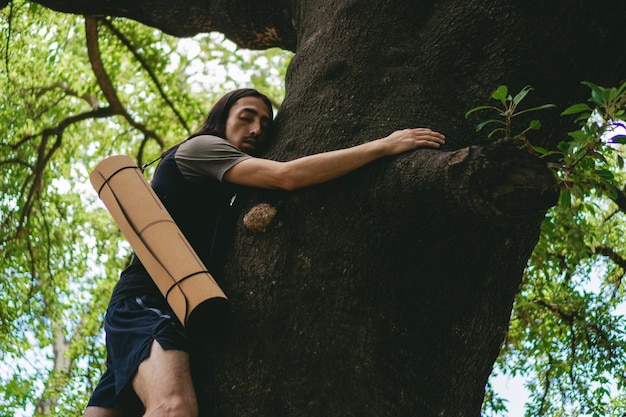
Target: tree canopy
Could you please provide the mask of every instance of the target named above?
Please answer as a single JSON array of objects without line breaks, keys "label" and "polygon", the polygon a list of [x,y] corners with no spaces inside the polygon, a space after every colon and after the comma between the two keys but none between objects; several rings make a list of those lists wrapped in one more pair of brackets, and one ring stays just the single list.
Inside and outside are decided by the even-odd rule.
[{"label": "tree canopy", "polygon": [[[129,248],[87,184],[88,171],[101,159],[116,152],[133,155],[139,164],[151,161],[163,150],[192,132],[216,97],[245,83],[267,92],[279,108],[283,95],[283,81],[291,53],[275,49],[259,52],[241,50],[218,34],[201,35],[188,42],[124,18],[95,18],[61,14],[29,2],[15,0],[1,10],[0,27],[4,36],[1,46],[0,123],[3,133],[0,151],[1,188],[0,199],[1,214],[0,250],[3,254],[0,281],[0,384],[5,388],[0,397],[0,409],[4,414],[79,415],[100,373],[104,356],[101,323],[109,293],[129,255]],[[548,160],[562,189],[559,203],[543,221],[541,238],[527,266],[510,322],[510,327],[494,372],[528,378],[531,398],[526,415],[622,415],[626,410],[623,306],[625,181],[623,170],[623,137],[609,131],[624,117],[626,86],[597,86],[594,80],[580,80],[588,91],[574,107],[559,109],[565,119],[579,122],[556,146],[545,148],[534,142],[545,107],[528,113],[534,116],[502,136],[498,130],[490,138],[512,140],[535,156]],[[526,110],[534,92],[529,89],[522,94],[501,87],[493,93],[493,102],[475,102],[474,106],[489,106],[470,113],[466,124],[479,126],[486,135],[505,121],[506,106],[516,101],[517,112]],[[486,391],[485,414],[506,415],[496,392]]]}]

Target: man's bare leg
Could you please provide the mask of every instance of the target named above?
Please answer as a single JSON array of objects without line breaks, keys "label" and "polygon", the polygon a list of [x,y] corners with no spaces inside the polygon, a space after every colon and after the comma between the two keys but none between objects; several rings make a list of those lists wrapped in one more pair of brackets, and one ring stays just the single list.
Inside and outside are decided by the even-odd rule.
[{"label": "man's bare leg", "polygon": [[198,412],[196,396],[191,376],[189,356],[186,352],[175,350],[164,350],[157,342],[153,341],[149,357],[141,363],[132,381],[132,386],[146,408],[145,417],[167,416],[172,417],[197,417]]}]

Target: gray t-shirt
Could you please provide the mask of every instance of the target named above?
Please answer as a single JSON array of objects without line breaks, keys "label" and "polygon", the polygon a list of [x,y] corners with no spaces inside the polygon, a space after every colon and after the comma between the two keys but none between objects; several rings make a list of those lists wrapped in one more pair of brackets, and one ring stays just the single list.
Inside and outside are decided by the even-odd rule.
[{"label": "gray t-shirt", "polygon": [[252,157],[240,150],[224,139],[219,137],[208,135],[198,135],[182,143],[176,151],[175,158],[176,164],[186,180],[193,182],[203,181],[207,177],[212,177],[221,181],[225,173],[235,165]]}]

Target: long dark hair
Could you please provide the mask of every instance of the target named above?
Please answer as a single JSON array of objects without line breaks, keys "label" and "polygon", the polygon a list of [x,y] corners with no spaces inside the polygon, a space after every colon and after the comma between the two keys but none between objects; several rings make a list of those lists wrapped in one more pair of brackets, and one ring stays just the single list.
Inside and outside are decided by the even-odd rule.
[{"label": "long dark hair", "polygon": [[273,120],[273,113],[272,104],[268,97],[251,88],[244,88],[235,90],[228,93],[218,100],[208,114],[205,120],[199,129],[193,135],[204,134],[217,136],[225,138],[226,123],[228,118],[229,113],[233,105],[240,99],[246,97],[256,97],[262,99],[266,105],[269,111],[270,120]]},{"label": "long dark hair", "polygon": [[[211,109],[202,125],[191,135],[186,139],[203,134],[217,136],[225,139],[226,123],[230,111],[233,105],[240,99],[244,97],[256,97],[262,99],[269,111],[270,120],[273,120],[273,108],[271,100],[263,94],[252,88],[244,88],[231,91],[218,100]],[[182,142],[173,146],[162,152],[160,156],[157,160],[163,158],[167,154],[178,147]],[[156,160],[144,165],[142,169],[156,161]]]}]

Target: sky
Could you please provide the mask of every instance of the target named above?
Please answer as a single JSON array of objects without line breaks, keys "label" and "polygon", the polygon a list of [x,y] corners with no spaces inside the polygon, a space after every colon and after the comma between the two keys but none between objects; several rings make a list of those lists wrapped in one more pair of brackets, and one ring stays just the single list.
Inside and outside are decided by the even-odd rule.
[{"label": "sky", "polygon": [[495,390],[503,399],[507,400],[508,417],[524,417],[524,406],[528,399],[528,390],[524,387],[525,379],[521,377],[512,378],[505,376],[492,376],[490,381]]}]

